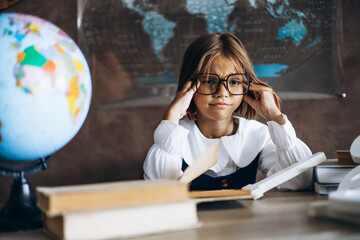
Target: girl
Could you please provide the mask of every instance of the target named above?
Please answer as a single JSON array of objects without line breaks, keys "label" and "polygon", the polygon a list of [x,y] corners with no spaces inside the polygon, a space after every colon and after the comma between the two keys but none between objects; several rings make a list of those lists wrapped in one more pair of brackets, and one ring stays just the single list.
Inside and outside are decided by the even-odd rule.
[{"label": "girl", "polygon": [[[190,185],[190,190],[212,190],[228,188],[239,189],[246,185],[255,182],[257,170],[261,171],[265,176],[271,175],[312,154],[308,147],[296,137],[295,131],[287,118],[280,110],[279,98],[271,88],[256,77],[249,58],[241,41],[234,35],[227,33],[216,33],[202,36],[191,43],[184,55],[176,96],[167,109],[161,122],[154,133],[154,144],[149,151],[144,164],[145,179],[176,179],[180,177],[187,166],[192,164],[197,157],[216,141],[220,139],[218,151],[218,162],[205,173],[194,180]],[[312,183],[312,169],[285,183],[279,187],[294,190],[308,188]],[[267,121],[267,126],[255,120],[257,113]],[[244,117],[234,116],[234,112],[240,112]]]}]

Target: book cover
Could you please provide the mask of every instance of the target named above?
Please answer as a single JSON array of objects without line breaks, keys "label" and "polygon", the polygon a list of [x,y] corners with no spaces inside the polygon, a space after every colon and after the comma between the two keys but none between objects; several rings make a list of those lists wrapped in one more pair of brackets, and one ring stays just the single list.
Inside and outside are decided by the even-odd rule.
[{"label": "book cover", "polygon": [[236,196],[234,197],[241,196],[245,196],[252,197],[251,192],[250,190],[238,189],[221,189],[223,190],[219,190],[197,191],[190,191],[189,195],[191,199],[192,198],[200,198],[219,197],[229,197]]},{"label": "book cover", "polygon": [[338,159],[338,164],[343,165],[352,165],[356,164],[353,160],[350,153],[350,150],[336,150],[336,152]]},{"label": "book cover", "polygon": [[189,198],[188,193],[188,186],[185,184],[177,181],[163,180],[155,180],[151,181],[141,180],[134,180],[130,181],[103,183],[55,187],[37,187],[37,203],[40,209],[48,215],[53,216],[65,212],[94,209],[105,208],[128,206],[133,206],[147,204],[161,203],[185,200]]}]

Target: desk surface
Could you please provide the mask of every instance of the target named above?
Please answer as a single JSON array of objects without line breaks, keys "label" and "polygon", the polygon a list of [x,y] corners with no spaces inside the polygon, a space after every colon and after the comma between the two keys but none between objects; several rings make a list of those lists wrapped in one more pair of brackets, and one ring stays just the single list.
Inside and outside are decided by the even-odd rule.
[{"label": "desk surface", "polygon": [[[205,240],[219,239],[223,240],[230,239],[324,239],[360,239],[360,229],[359,225],[344,222],[325,218],[315,218],[309,217],[307,212],[309,203],[319,201],[326,200],[327,197],[317,195],[312,192],[283,192],[273,191],[265,194],[263,198],[256,200],[245,200],[218,202],[202,204],[198,205],[198,212],[199,220],[203,223],[200,228],[183,231],[165,233],[137,238],[130,238],[133,240],[155,240],[182,239],[190,240],[207,239]],[[21,239],[34,240],[32,239],[48,240],[49,238],[40,230],[9,233],[4,233],[0,234],[0,239],[14,240]]]}]

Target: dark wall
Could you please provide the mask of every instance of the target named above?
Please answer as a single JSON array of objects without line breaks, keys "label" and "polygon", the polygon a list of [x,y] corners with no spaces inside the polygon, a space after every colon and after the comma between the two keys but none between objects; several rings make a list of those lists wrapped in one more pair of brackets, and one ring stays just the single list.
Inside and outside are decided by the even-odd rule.
[{"label": "dark wall", "polygon": [[[48,169],[27,177],[33,186],[47,185],[48,186],[124,180],[142,178],[142,164],[147,152],[153,141],[152,136],[153,132],[160,121],[165,108],[164,106],[127,108],[109,108],[93,105],[83,127],[74,139],[62,149],[53,155],[53,161],[49,164]],[[360,32],[359,27],[360,17],[358,13],[360,9],[360,2],[355,0],[345,0],[341,3],[343,8],[344,40],[343,65],[343,81],[344,91],[348,96],[344,99],[308,100],[289,100],[283,102],[282,109],[297,130],[298,137],[308,144],[313,152],[324,151],[328,158],[335,158],[335,149],[349,149],[354,138],[360,134]],[[75,0],[47,0],[23,0],[16,5],[0,12],[11,12],[28,13],[49,20],[61,28],[77,41],[77,33],[76,20],[77,8]],[[7,198],[12,179],[0,176],[0,207]]]}]

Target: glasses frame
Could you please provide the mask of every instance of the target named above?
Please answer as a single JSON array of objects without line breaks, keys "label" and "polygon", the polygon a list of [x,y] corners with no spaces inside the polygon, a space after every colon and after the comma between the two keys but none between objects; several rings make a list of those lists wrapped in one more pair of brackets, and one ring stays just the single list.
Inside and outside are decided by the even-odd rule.
[{"label": "glasses frame", "polygon": [[[196,75],[196,77],[191,79],[191,81],[195,83],[196,87],[196,92],[202,95],[212,95],[218,92],[221,82],[226,82],[225,87],[226,85],[226,90],[232,95],[244,95],[248,93],[249,91],[251,82],[253,81],[247,73],[237,73],[228,75],[225,79],[223,79],[218,75],[214,73],[200,73]],[[215,76],[219,79],[219,83],[218,84],[215,92],[213,93],[207,94],[201,93],[199,92],[197,84],[196,85],[199,76],[204,74],[207,74]],[[243,93],[239,94],[234,94],[230,92],[228,84],[228,80],[231,76],[235,76],[233,75],[241,75],[246,77],[249,82],[247,85],[248,85],[248,88],[245,88]]]}]

